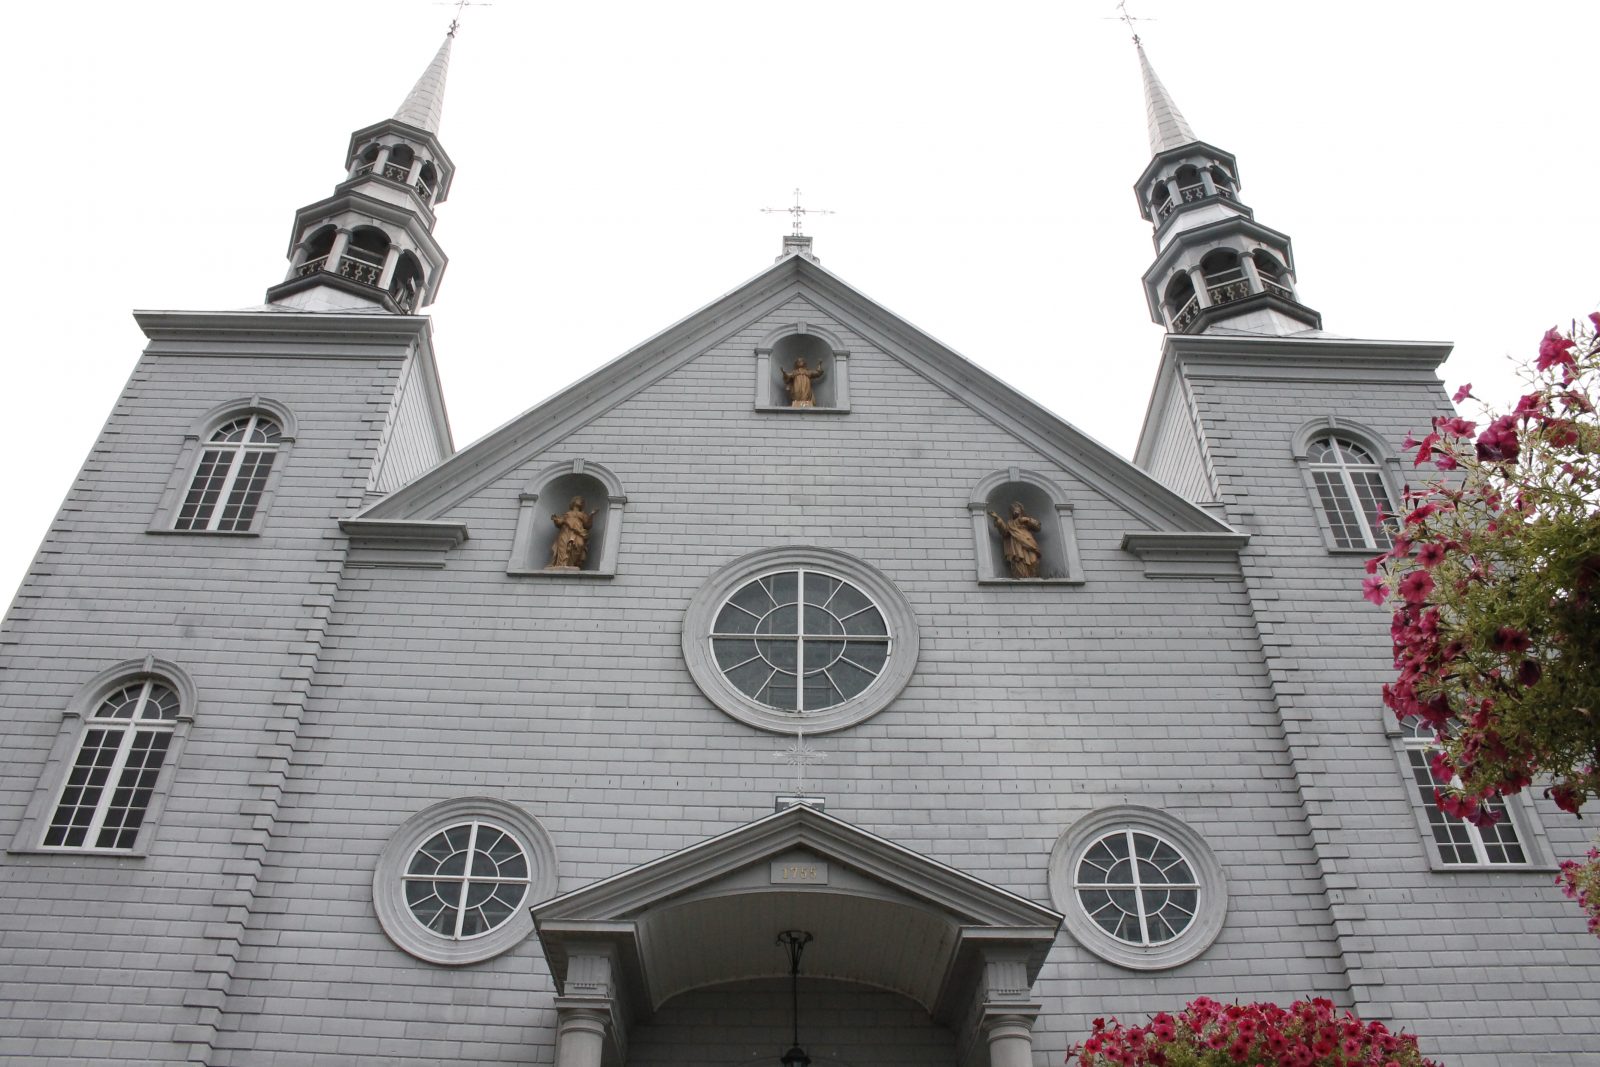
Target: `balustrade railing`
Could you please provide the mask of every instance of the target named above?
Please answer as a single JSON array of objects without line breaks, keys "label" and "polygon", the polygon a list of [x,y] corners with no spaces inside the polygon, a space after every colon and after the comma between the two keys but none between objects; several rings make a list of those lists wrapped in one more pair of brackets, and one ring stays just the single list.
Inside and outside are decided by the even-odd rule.
[{"label": "balustrade railing", "polygon": [[1292,292],[1289,288],[1275,281],[1269,279],[1263,276],[1262,283],[1265,290],[1270,293],[1289,300],[1294,299]]},{"label": "balustrade railing", "polygon": [[353,173],[352,177],[361,177],[372,173],[375,163],[363,163],[356,168]]},{"label": "balustrade railing", "polygon": [[1179,187],[1179,193],[1185,203],[1194,202],[1203,199],[1208,195],[1203,182]]},{"label": "balustrade railing", "polygon": [[425,181],[419,178],[415,184],[416,190],[423,199],[425,203],[431,203],[434,193],[433,188]]},{"label": "balustrade railing", "polygon": [[349,256],[343,256],[340,262],[339,275],[369,286],[377,286],[382,273],[381,265],[370,264]]},{"label": "balustrade railing", "polygon": [[323,271],[328,257],[325,255],[308,260],[297,268],[296,276],[301,278]]},{"label": "balustrade railing", "polygon": [[1250,295],[1250,288],[1247,280],[1241,277],[1237,279],[1209,283],[1207,287],[1208,295],[1213,306],[1227,303],[1242,299]]},{"label": "balustrade railing", "polygon": [[1197,316],[1200,309],[1197,296],[1191,296],[1173,318],[1172,326],[1173,332],[1182,332]]},{"label": "balustrade railing", "polygon": [[392,164],[385,164],[382,176],[387,179],[402,183],[407,182],[409,174],[409,168],[399,166]]}]

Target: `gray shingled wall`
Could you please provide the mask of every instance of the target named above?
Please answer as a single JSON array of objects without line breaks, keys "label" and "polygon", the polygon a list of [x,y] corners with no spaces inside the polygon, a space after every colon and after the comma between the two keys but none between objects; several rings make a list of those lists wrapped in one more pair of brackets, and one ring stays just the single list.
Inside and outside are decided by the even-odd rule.
[{"label": "gray shingled wall", "polygon": [[[1450,410],[1440,385],[1403,372],[1287,370],[1294,360],[1280,356],[1274,372],[1251,378],[1196,358],[1187,372],[1229,516],[1253,538],[1244,558],[1252,596],[1347,957],[1351,962],[1355,998],[1364,1015],[1388,1018],[1425,1036],[1427,1046],[1451,1064],[1600,1062],[1594,990],[1600,981],[1600,943],[1585,932],[1581,913],[1554,888],[1552,870],[1431,870],[1381,707],[1380,686],[1391,677],[1387,613],[1362,600],[1363,554],[1336,554],[1325,548],[1300,468],[1291,456],[1291,437],[1307,420],[1330,416],[1368,431],[1398,454],[1406,434],[1426,432],[1431,415]],[[1526,795],[1557,859],[1581,855],[1591,828],[1555,810],[1535,789]],[[1400,466],[1401,479],[1422,478],[1406,458]]]},{"label": "gray shingled wall", "polygon": [[[180,1062],[209,1038],[248,911],[287,757],[341,558],[335,518],[358,506],[389,393],[408,353],[398,343],[362,359],[316,358],[321,346],[273,357],[222,340],[178,348],[154,344],[140,360],[65,502],[7,618],[0,669],[0,704],[8,729],[0,764],[0,839],[13,848],[0,864],[0,1054],[27,1063]],[[118,662],[148,655],[174,661],[194,680],[198,696],[195,723],[173,774],[170,797],[145,857],[17,852],[14,837],[23,809],[34,795],[68,703],[93,676]],[[256,394],[278,400],[295,412],[301,433],[288,454],[262,535],[242,537],[147,533],[187,433],[215,404]]]},{"label": "gray shingled wall", "polygon": [[[922,626],[919,669],[900,699],[869,722],[813,741],[828,757],[807,779],[841,819],[1044,903],[1047,859],[1065,823],[1091,808],[1130,801],[1172,811],[1208,839],[1233,879],[1228,927],[1203,958],[1168,972],[1137,974],[1108,965],[1063,937],[1036,989],[1044,999],[1037,1062],[1055,1062],[1095,1016],[1161,1010],[1199,993],[1278,998],[1310,991],[1348,1000],[1320,882],[1239,580],[1149,580],[1118,542],[1137,523],[1010,433],[802,303],[748,326],[442,517],[467,521],[473,534],[440,571],[349,571],[333,619],[257,923],[246,947],[223,1043],[235,1063],[301,1063],[330,1052],[427,1063],[467,1032],[471,1062],[550,1062],[553,1042],[552,980],[534,939],[490,962],[452,970],[415,962],[386,939],[374,919],[369,890],[378,850],[407,817],[443,799],[485,793],[521,806],[544,822],[558,850],[562,892],[759,818],[791,781],[774,757],[789,741],[733,721],[700,695],[683,665],[678,629],[691,594],[724,563],[760,547],[810,543],[845,550],[886,572],[907,594]],[[506,577],[519,492],[548,463],[580,457],[605,464],[621,477],[629,503],[617,578],[607,582]],[[1082,588],[976,586],[967,496],[982,476],[1015,463],[1060,482],[1073,502],[1088,581]],[[841,333],[852,352],[850,416],[761,415],[751,410],[751,351],[774,325],[802,317]]]}]

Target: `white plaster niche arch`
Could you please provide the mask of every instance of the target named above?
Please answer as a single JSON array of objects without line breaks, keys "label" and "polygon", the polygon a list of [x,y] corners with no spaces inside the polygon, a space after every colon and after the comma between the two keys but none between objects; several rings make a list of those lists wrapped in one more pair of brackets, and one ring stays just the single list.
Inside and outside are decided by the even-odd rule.
[{"label": "white plaster niche arch", "polygon": [[[974,540],[974,553],[979,584],[1080,584],[1085,581],[1076,537],[1073,506],[1059,486],[1049,478],[1032,471],[1014,466],[988,474],[973,487],[968,503]],[[1012,578],[1004,557],[1001,537],[989,513],[993,512],[1009,519],[1014,504],[1021,504],[1025,513],[1041,524],[1036,536],[1041,555],[1037,578]]]},{"label": "white plaster niche arch", "polygon": [[[757,411],[799,414],[841,414],[850,411],[849,351],[835,333],[814,323],[802,321],[781,326],[769,332],[755,349],[755,407]],[[813,381],[814,405],[810,407],[792,407],[784,378],[784,372],[793,372],[799,358],[805,359],[808,370],[823,372]]]},{"label": "white plaster niche arch", "polygon": [[[541,471],[520,495],[518,518],[506,573],[517,576],[555,578],[609,578],[615,576],[627,499],[617,475],[602,464],[580,458],[549,465]],[[595,513],[588,541],[588,555],[581,569],[549,568],[551,549],[558,531],[552,518],[568,509],[573,499],[582,497],[586,511]]]}]

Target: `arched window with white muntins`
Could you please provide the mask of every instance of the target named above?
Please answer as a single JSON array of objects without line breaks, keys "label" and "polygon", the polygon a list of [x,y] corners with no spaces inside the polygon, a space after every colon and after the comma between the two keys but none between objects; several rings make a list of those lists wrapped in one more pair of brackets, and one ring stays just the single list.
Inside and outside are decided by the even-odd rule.
[{"label": "arched window with white muntins", "polygon": [[1487,801],[1485,806],[1498,819],[1493,825],[1481,827],[1443,810],[1438,802],[1437,792],[1459,782],[1442,779],[1433,769],[1433,758],[1439,747],[1436,732],[1415,716],[1399,723],[1404,759],[1416,803],[1420,805],[1436,862],[1443,867],[1519,865],[1530,863],[1530,858],[1506,799],[1497,797]]},{"label": "arched window with white muntins", "polygon": [[178,692],[160,680],[148,677],[119,686],[104,697],[88,717],[69,771],[63,782],[41,844],[48,849],[132,850],[151,806],[160,772],[172,744],[180,713]]},{"label": "arched window with white muntins", "polygon": [[1371,450],[1346,435],[1328,433],[1310,440],[1305,451],[1309,476],[1334,547],[1350,549],[1381,549],[1390,546],[1391,536],[1384,519],[1394,514],[1380,463]]},{"label": "arched window with white muntins", "polygon": [[206,442],[173,527],[181,531],[236,532],[249,530],[254,521],[283,436],[279,423],[262,413],[250,413],[236,417],[218,427]]}]

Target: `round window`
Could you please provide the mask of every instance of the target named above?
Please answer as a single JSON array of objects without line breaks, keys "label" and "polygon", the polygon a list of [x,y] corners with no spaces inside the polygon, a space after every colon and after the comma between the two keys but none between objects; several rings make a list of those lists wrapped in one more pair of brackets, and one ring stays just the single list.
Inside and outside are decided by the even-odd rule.
[{"label": "round window", "polygon": [[903,595],[887,577],[844,553],[812,548],[766,550],[741,558],[713,577],[693,598],[684,622],[683,649],[693,678],[710,700],[725,712],[753,726],[781,732],[826,732],[858,723],[888,705],[909,681],[919,647],[915,620]]},{"label": "round window", "polygon": [[1079,902],[1090,918],[1113,937],[1133,945],[1148,946],[1164,944],[1177,938],[1194,920],[1200,887],[1189,863],[1174,845],[1155,834],[1128,828],[1107,834],[1090,845],[1077,864],[1076,889]]},{"label": "round window", "polygon": [[519,943],[534,930],[528,906],[553,894],[556,884],[554,847],[538,822],[517,807],[489,798],[465,798],[434,805],[409,819],[384,846],[374,873],[374,904],[381,927],[402,950],[429,962],[457,965],[487,960]]},{"label": "round window", "polygon": [[1066,928],[1081,945],[1112,963],[1142,971],[1173,967],[1198,957],[1215,940],[1225,923],[1227,894],[1223,871],[1203,839],[1181,821],[1154,809],[1123,804],[1086,814],[1059,838],[1050,858],[1049,878],[1052,900],[1064,914]]},{"label": "round window", "polygon": [[482,936],[505,923],[523,905],[529,887],[529,864],[523,850],[511,832],[487,822],[471,821],[446,828],[425,841],[412,857],[404,876],[406,902],[414,918],[432,932],[457,940]]},{"label": "round window", "polygon": [[863,591],[838,576],[817,570],[795,569],[775,572],[748,582],[727,599],[716,617],[710,641],[718,668],[731,685],[760,704],[779,711],[801,713],[826,710],[861,694],[880,676],[889,657],[891,639],[883,614]]}]

